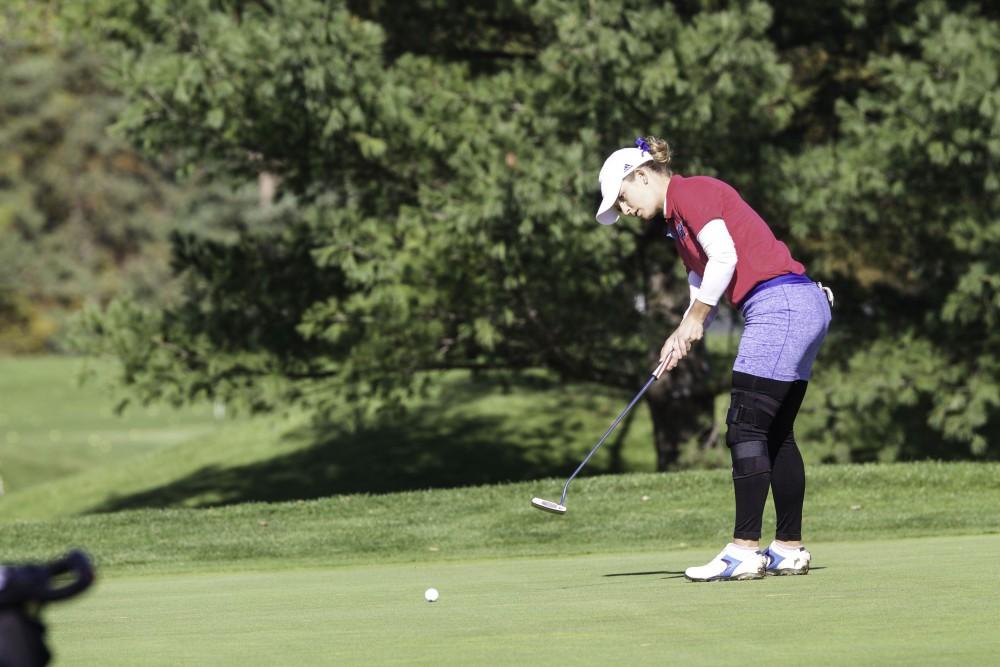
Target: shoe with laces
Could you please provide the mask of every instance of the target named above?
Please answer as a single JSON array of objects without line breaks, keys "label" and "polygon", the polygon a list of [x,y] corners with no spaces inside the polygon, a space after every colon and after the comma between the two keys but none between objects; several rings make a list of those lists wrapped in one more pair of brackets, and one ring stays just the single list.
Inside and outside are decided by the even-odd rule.
[{"label": "shoe with laces", "polygon": [[684,575],[690,581],[700,582],[738,580],[759,579],[764,576],[767,560],[762,552],[740,547],[730,542],[712,561],[703,566],[686,568]]},{"label": "shoe with laces", "polygon": [[764,554],[767,560],[766,575],[803,575],[808,573],[811,555],[804,547],[784,547],[773,541],[770,546],[765,550]]}]

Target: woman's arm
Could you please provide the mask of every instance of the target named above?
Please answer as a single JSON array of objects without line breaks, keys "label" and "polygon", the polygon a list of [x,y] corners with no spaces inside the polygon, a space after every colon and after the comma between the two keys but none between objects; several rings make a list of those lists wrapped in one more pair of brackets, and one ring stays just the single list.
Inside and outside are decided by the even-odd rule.
[{"label": "woman's arm", "polygon": [[737,263],[737,254],[733,240],[722,218],[716,218],[708,222],[698,234],[696,238],[708,257],[708,261],[699,288],[698,300],[710,306],[716,306],[732,280]]},{"label": "woman's arm", "polygon": [[[702,277],[691,270],[688,274],[688,279],[690,295],[690,303],[683,316],[682,320],[688,316],[696,306],[696,301],[700,301],[700,288],[702,284]],[[703,323],[703,327],[707,329],[717,314],[718,306],[711,306],[709,313]]]},{"label": "woman's arm", "polygon": [[703,337],[705,328],[716,310],[719,299],[728,287],[736,268],[737,257],[734,243],[722,219],[717,218],[708,222],[697,235],[698,242],[702,247],[708,258],[704,274],[696,288],[693,283],[689,272],[689,284],[692,291],[692,301],[681,323],[662,346],[660,356],[661,362],[672,351],[673,355],[666,367],[667,372],[672,370],[682,358],[689,353],[692,345]]}]

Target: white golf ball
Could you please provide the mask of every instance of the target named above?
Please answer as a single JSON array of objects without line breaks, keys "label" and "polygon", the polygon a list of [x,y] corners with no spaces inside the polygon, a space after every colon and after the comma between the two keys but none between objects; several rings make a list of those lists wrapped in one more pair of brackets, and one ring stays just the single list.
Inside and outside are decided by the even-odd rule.
[{"label": "white golf ball", "polygon": [[434,588],[428,588],[425,592],[424,596],[427,601],[432,603],[438,600],[439,596],[439,592]]}]

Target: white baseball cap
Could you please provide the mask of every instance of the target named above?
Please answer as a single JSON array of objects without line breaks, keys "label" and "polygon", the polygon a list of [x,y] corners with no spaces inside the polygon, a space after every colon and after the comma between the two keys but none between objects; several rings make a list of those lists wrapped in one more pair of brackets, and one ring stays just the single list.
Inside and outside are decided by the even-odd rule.
[{"label": "white baseball cap", "polygon": [[615,208],[620,192],[623,180],[639,166],[654,159],[649,152],[634,147],[620,149],[611,154],[605,161],[600,171],[599,180],[601,188],[602,200],[596,216],[598,222],[605,225],[613,224],[620,218]]}]

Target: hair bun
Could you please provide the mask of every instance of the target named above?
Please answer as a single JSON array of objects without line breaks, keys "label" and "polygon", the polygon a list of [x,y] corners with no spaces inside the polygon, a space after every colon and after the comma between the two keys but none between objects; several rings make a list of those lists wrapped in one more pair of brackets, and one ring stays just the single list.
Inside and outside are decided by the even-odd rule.
[{"label": "hair bun", "polygon": [[666,140],[653,136],[645,137],[644,143],[646,146],[645,150],[651,155],[656,162],[666,165],[670,164],[672,157],[672,152],[669,144]]}]

